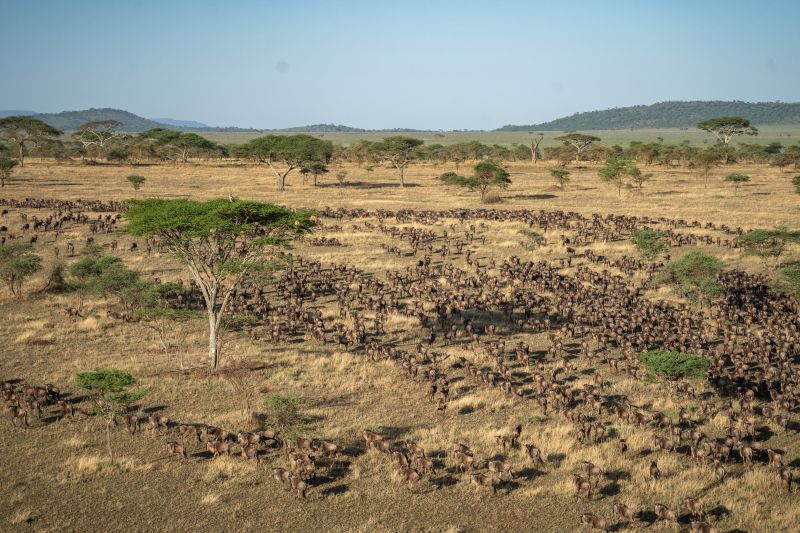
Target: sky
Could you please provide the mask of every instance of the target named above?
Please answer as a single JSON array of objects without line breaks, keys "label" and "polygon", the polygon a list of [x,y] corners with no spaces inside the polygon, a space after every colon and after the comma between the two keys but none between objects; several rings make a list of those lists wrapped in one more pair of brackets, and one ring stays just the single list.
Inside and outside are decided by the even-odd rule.
[{"label": "sky", "polygon": [[0,0],[0,108],[52,112],[99,107],[121,108],[142,116],[195,120],[214,126],[278,128],[331,122],[364,128],[491,129],[507,124],[534,124],[583,111],[675,100],[800,101],[800,0],[675,0],[423,1],[115,0]]}]

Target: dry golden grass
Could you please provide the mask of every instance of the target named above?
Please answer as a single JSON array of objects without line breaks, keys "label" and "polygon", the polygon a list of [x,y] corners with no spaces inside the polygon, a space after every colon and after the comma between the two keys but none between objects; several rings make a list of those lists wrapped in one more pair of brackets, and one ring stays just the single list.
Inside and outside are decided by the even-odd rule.
[{"label": "dry golden grass", "polygon": [[[231,358],[264,363],[255,383],[269,391],[301,393],[310,422],[305,434],[336,442],[349,450],[343,475],[309,490],[309,501],[301,505],[272,479],[271,468],[287,464],[281,451],[269,451],[261,465],[235,457],[210,460],[190,444],[188,462],[167,456],[165,442],[179,436],[128,435],[121,426],[113,432],[118,466],[108,467],[102,425],[84,413],[62,421],[35,421],[27,431],[4,428],[2,443],[16,453],[0,455],[0,511],[12,529],[92,530],[100,516],[114,516],[106,530],[221,530],[240,525],[273,530],[378,531],[577,531],[580,512],[592,511],[612,521],[611,506],[617,500],[644,511],[661,502],[682,513],[684,497],[700,495],[708,509],[723,509],[715,523],[723,530],[791,531],[800,519],[794,498],[775,482],[775,472],[760,466],[750,472],[734,465],[725,484],[719,486],[709,469],[695,466],[687,457],[653,452],[652,434],[611,418],[615,433],[629,441],[629,458],[619,457],[613,437],[601,445],[578,445],[573,425],[558,415],[544,416],[537,404],[508,398],[470,380],[454,379],[447,414],[438,416],[427,398],[424,380],[413,382],[393,362],[371,362],[360,354],[296,339],[275,344],[243,334],[229,334],[224,348]],[[52,382],[75,394],[74,373],[98,366],[113,366],[136,374],[148,392],[142,407],[155,409],[179,423],[214,424],[233,431],[251,427],[231,382],[190,369],[205,362],[205,326],[201,320],[176,325],[169,342],[182,344],[182,354],[166,357],[151,331],[138,324],[122,324],[105,318],[109,303],[101,299],[86,299],[80,319],[65,317],[62,308],[79,303],[76,294],[49,295],[34,291],[45,283],[44,272],[29,283],[29,295],[21,301],[0,295],[0,337],[8,341],[0,357],[1,379],[16,378],[38,384]],[[389,169],[378,168],[372,173],[350,166],[350,178],[373,186],[334,186],[332,178],[322,178],[322,187],[303,186],[291,175],[287,192],[278,194],[269,169],[228,163],[136,167],[61,165],[31,159],[3,193],[9,197],[126,199],[133,194],[124,177],[135,172],[148,178],[140,195],[203,198],[226,196],[273,201],[292,206],[439,209],[481,206],[476,196],[442,186],[435,179],[446,167],[413,166],[405,189],[396,188],[397,179]],[[796,226],[800,213],[786,173],[759,167],[735,168],[754,178],[737,196],[722,182],[720,169],[708,182],[686,169],[654,168],[645,196],[618,194],[596,178],[596,168],[572,169],[573,180],[565,191],[553,190],[547,165],[511,164],[513,184],[498,209],[540,209],[676,217],[751,227]],[[524,450],[510,450],[504,455],[523,474],[493,497],[474,491],[465,477],[448,471],[450,450],[459,442],[470,444],[481,464],[500,453],[493,438],[521,422],[524,442],[539,445],[548,464],[540,473],[529,472]],[[389,237],[350,227],[362,221],[324,221],[327,226],[342,225],[342,231],[322,232],[343,242],[337,249],[299,244],[294,252],[320,261],[352,264],[382,279],[386,271],[411,267],[418,258],[388,256],[380,247]],[[417,441],[438,463],[439,477],[414,492],[394,478],[388,459],[374,452],[364,453],[360,433],[365,427],[381,431],[396,441]],[[545,232],[548,244],[534,250],[522,247],[524,225],[485,222],[486,243],[472,246],[482,263],[518,254],[535,260],[563,258],[558,229]],[[661,385],[650,385],[602,370],[611,382],[610,394],[628,395],[633,402],[675,416],[682,400],[673,399]],[[148,277],[189,279],[178,264],[156,252],[149,256],[127,252],[127,235],[97,235],[97,241],[106,247],[114,237],[122,243],[118,256]],[[583,459],[593,462],[606,472],[591,502],[574,498],[571,476]],[[391,313],[386,323],[387,337],[412,349],[420,334],[417,320]],[[523,339],[535,350],[546,348],[546,335],[508,331],[501,325],[508,347]],[[756,272],[762,265],[733,251],[709,249],[734,265]],[[795,434],[774,436],[769,445],[786,450],[790,462],[800,451]],[[488,365],[490,361],[461,343],[435,349]],[[593,244],[593,251],[615,257],[634,252],[628,243]],[[37,247],[49,267],[53,260],[54,235],[43,234]],[[59,243],[84,240],[87,228],[77,225],[59,236]],[[710,434],[721,435],[726,424],[722,414],[705,427]],[[664,478],[650,481],[648,464],[657,459]],[[334,300],[321,301],[326,319],[338,315]],[[651,298],[676,299],[667,288],[648,292]],[[439,234],[455,221],[446,220],[433,227]],[[647,531],[669,531],[669,527],[655,523]],[[578,371],[598,365],[579,360]],[[461,379],[464,371],[452,369],[448,376]],[[578,372],[574,386],[590,381]],[[617,531],[641,531],[640,523]],[[463,257],[448,260],[463,268]],[[7,219],[17,225],[16,210]]]}]

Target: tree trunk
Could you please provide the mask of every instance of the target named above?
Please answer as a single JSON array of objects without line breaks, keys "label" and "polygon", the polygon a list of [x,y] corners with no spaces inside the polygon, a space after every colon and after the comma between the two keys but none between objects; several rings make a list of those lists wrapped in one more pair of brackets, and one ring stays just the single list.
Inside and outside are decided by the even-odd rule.
[{"label": "tree trunk", "polygon": [[399,167],[400,175],[400,186],[403,187],[404,187],[404,167],[402,166]]},{"label": "tree trunk", "polygon": [[114,455],[112,446],[111,441],[111,423],[112,423],[111,419],[107,419],[106,424],[106,430],[107,446],[111,464],[115,463],[114,462]]},{"label": "tree trunk", "polygon": [[214,311],[213,307],[208,310],[209,322],[209,364],[215,372],[218,368],[219,364],[218,339],[217,340],[221,319],[221,315]]},{"label": "tree trunk", "polygon": [[18,146],[18,158],[20,162],[20,167],[24,167],[24,144],[20,142]]}]

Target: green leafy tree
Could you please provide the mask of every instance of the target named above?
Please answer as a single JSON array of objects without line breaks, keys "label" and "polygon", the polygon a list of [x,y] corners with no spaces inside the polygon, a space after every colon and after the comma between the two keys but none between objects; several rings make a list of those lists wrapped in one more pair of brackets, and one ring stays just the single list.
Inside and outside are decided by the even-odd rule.
[{"label": "green leafy tree", "polygon": [[687,353],[661,350],[646,351],[640,355],[640,360],[644,365],[647,370],[654,374],[658,374],[663,375],[671,379],[677,379],[685,377],[696,379],[705,378],[710,367],[710,361],[704,357]]},{"label": "green leafy tree", "polygon": [[182,132],[160,128],[156,128],[140,133],[140,139],[152,142],[156,148],[160,148],[174,154],[185,164],[190,156],[219,149],[217,145],[211,141],[195,133]]},{"label": "green leafy tree", "polygon": [[87,391],[93,403],[95,413],[106,422],[106,435],[107,447],[111,463],[114,463],[114,452],[111,439],[111,426],[116,424],[116,416],[126,413],[130,406],[146,395],[146,390],[130,390],[139,383],[131,374],[116,369],[102,368],[97,368],[90,372],[79,373],[74,377],[77,386]]},{"label": "green leafy tree", "polygon": [[792,178],[792,183],[794,187],[797,194],[800,194],[800,175],[797,175]]},{"label": "green leafy tree", "polygon": [[306,418],[302,412],[303,398],[298,393],[280,394],[268,394],[263,400],[267,429],[274,431],[278,434],[284,445],[285,451],[289,452],[290,448],[289,443],[296,438],[301,436],[306,428]]},{"label": "green leafy tree", "polygon": [[406,168],[416,159],[416,150],[423,145],[424,141],[414,138],[403,136],[391,136],[376,144],[375,149],[380,158],[389,162],[394,168],[398,170],[400,178],[400,186],[405,187],[404,176]]},{"label": "green leafy tree", "polygon": [[145,176],[137,175],[130,175],[125,178],[132,186],[135,192],[138,192],[146,180]]},{"label": "green leafy tree", "polygon": [[209,324],[209,365],[216,371],[220,360],[218,334],[231,297],[247,276],[265,267],[268,262],[279,256],[278,249],[286,246],[295,238],[311,229],[315,220],[310,212],[289,210],[272,204],[258,202],[220,199],[203,202],[180,199],[175,200],[152,199],[132,201],[124,215],[128,222],[127,229],[132,235],[153,237],[185,264],[197,283],[204,298]]},{"label": "green leafy tree", "polygon": [[722,157],[719,151],[712,148],[708,148],[699,152],[693,157],[692,164],[699,167],[705,179],[705,185],[707,188],[708,182],[708,177],[712,169],[719,165],[722,161]]},{"label": "green leafy tree", "polygon": [[585,151],[591,147],[594,142],[598,142],[602,139],[593,135],[577,133],[567,133],[569,134],[554,138],[572,146],[575,150],[575,161],[577,162],[581,161],[581,158]]},{"label": "green leafy tree", "polygon": [[703,252],[695,251],[665,265],[657,278],[658,282],[672,285],[684,296],[696,303],[702,304],[720,295],[724,288],[717,278],[724,268],[723,262]]},{"label": "green leafy tree", "polygon": [[329,169],[326,164],[322,161],[313,161],[304,165],[301,169],[301,173],[311,174],[313,178],[313,186],[317,186],[318,177],[329,172]]},{"label": "green leafy tree", "polygon": [[82,297],[88,294],[94,294],[107,299],[112,298],[116,300],[127,316],[131,317],[136,310],[152,304],[156,296],[154,292],[155,287],[153,283],[141,279],[140,274],[133,270],[129,269],[119,257],[111,256],[97,257],[87,256],[69,265],[68,270],[80,292]]},{"label": "green leafy tree", "polygon": [[563,169],[551,169],[550,174],[556,182],[563,191],[570,180],[570,172]]},{"label": "green leafy tree", "polygon": [[336,173],[335,177],[340,186],[344,186],[345,183],[347,179],[348,174],[346,170],[341,170]]},{"label": "green leafy tree", "polygon": [[17,160],[5,157],[0,157],[0,187],[4,187],[6,183],[10,178],[13,170],[19,163]]},{"label": "green leafy tree", "polygon": [[643,174],[632,159],[621,156],[616,156],[606,159],[603,166],[597,171],[602,181],[612,184],[618,189],[618,196],[621,196],[621,190],[626,187],[637,187],[641,192],[642,184],[651,178],[652,174]]},{"label": "green leafy tree", "polygon": [[4,281],[11,291],[17,298],[21,298],[23,293],[22,289],[25,281],[42,269],[42,261],[41,257],[35,254],[31,253],[32,246],[25,243],[15,243],[0,246],[0,278]]},{"label": "green leafy tree", "polygon": [[30,145],[35,146],[49,139],[55,139],[64,133],[42,121],[29,116],[11,116],[0,119],[0,137],[6,141],[13,144],[17,147],[18,155],[20,166],[24,166],[24,162],[26,145]]},{"label": "green leafy tree", "polygon": [[508,172],[494,162],[484,161],[475,165],[473,175],[469,177],[460,176],[454,172],[448,172],[441,175],[440,180],[448,184],[467,188],[472,191],[476,190],[480,192],[480,198],[483,201],[488,190],[494,187],[501,188],[507,188],[511,183]]},{"label": "green leafy tree", "polygon": [[309,135],[301,135],[270,135],[257,138],[237,147],[234,151],[234,155],[251,159],[269,166],[277,178],[278,189],[281,191],[285,190],[286,177],[294,170],[317,163],[325,164],[329,161],[333,153],[333,146],[331,142],[322,140]]},{"label": "green leafy tree", "polygon": [[640,256],[644,259],[651,261],[655,259],[667,249],[666,236],[664,232],[652,230],[635,230],[631,239],[637,250]]},{"label": "green leafy tree", "polygon": [[719,143],[727,145],[734,136],[745,135],[758,135],[758,130],[750,125],[750,121],[744,118],[735,116],[723,116],[702,121],[697,124],[698,129],[714,134]]},{"label": "green leafy tree", "polygon": [[728,175],[724,179],[724,181],[732,183],[734,187],[735,195],[738,195],[739,188],[742,184],[750,181],[750,177],[746,175],[739,173],[733,173]]},{"label": "green leafy tree", "polygon": [[777,267],[780,257],[785,251],[787,244],[792,243],[800,243],[800,231],[790,231],[785,228],[776,228],[772,229],[760,229],[752,230],[736,238],[736,243],[743,248],[746,255],[754,255],[758,257],[766,263],[771,260],[775,261],[773,266]]}]

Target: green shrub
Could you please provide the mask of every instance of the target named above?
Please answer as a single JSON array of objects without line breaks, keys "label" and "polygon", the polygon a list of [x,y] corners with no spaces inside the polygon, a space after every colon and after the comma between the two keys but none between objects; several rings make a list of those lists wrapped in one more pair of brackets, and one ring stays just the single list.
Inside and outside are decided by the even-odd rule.
[{"label": "green shrub", "polygon": [[673,285],[686,297],[695,302],[699,302],[717,297],[722,293],[723,288],[717,279],[717,275],[724,269],[724,263],[710,255],[700,252],[692,252],[681,258],[666,264],[657,278],[657,282]]},{"label": "green shrub", "polygon": [[633,234],[631,240],[637,249],[641,257],[647,260],[653,260],[666,250],[667,245],[664,239],[666,234],[660,231],[648,230],[636,230]]},{"label": "green shrub", "polygon": [[800,266],[791,266],[779,270],[776,284],[779,290],[782,290],[788,294],[800,300]]},{"label": "green shrub", "polygon": [[302,408],[304,401],[302,396],[297,393],[290,393],[286,394],[272,393],[263,398],[263,406],[265,410],[266,420],[265,426],[269,429],[279,432],[281,437],[285,443],[298,436],[305,430],[306,419],[302,412]]},{"label": "green shrub", "polygon": [[660,350],[645,352],[640,355],[640,360],[648,371],[654,374],[666,375],[671,378],[689,377],[692,378],[702,378],[706,376],[706,372],[710,366],[709,360],[701,356],[686,353]]}]

